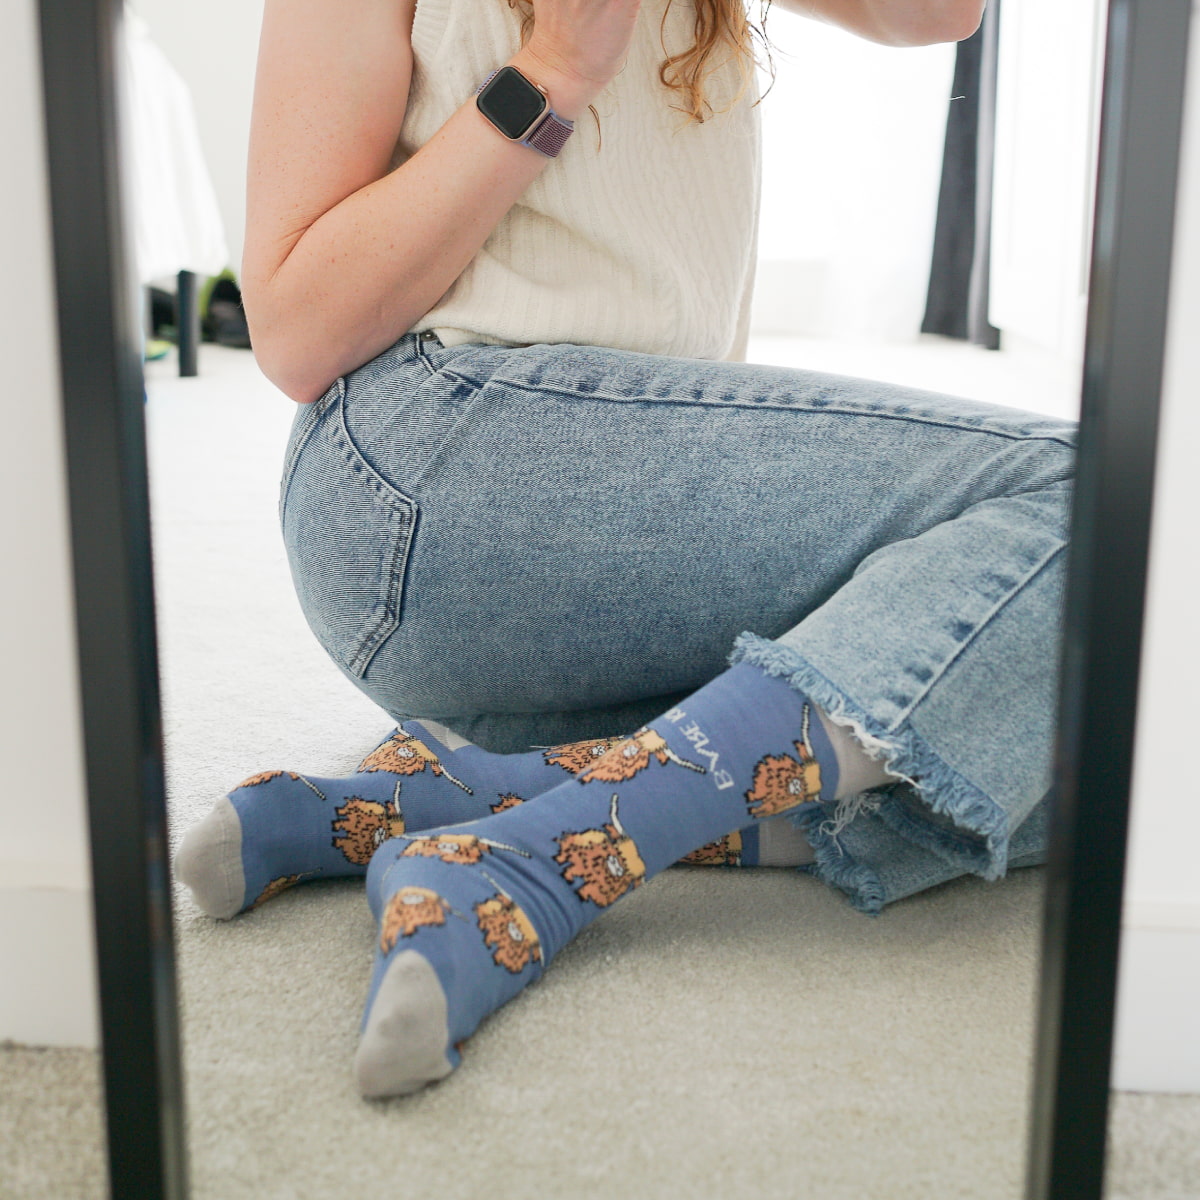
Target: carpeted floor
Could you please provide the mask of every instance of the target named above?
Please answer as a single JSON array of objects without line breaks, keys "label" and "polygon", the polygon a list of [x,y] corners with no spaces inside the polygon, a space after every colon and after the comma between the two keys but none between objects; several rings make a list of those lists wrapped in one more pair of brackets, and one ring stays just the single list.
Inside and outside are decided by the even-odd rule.
[{"label": "carpeted floor", "polygon": [[[373,928],[358,881],[311,883],[227,924],[205,919],[180,891],[176,897],[193,1195],[203,1200],[404,1197],[408,1200],[514,1200],[536,1190],[560,1197],[820,1197],[824,1200],[902,1200],[930,1195],[1015,1200],[1022,1192],[1042,872],[1033,869],[994,886],[966,879],[895,906],[875,921],[859,915],[825,886],[792,872],[740,872],[675,868],[606,915],[565,951],[543,980],[482,1026],[453,1077],[411,1099],[364,1103],[353,1088],[350,1066],[371,961]],[[199,380],[177,380],[169,363],[151,364],[149,422],[168,777],[174,840],[227,789],[255,771],[278,766],[334,775],[349,770],[392,724],[330,664],[305,627],[292,593],[275,521],[276,479],[293,407],[258,376],[248,353],[204,346]],[[95,1055],[16,1049],[0,1051],[0,1198],[34,1200],[103,1195]],[[1200,1195],[1200,1097],[1119,1096],[1114,1107],[1109,1196],[1161,1200]]]}]

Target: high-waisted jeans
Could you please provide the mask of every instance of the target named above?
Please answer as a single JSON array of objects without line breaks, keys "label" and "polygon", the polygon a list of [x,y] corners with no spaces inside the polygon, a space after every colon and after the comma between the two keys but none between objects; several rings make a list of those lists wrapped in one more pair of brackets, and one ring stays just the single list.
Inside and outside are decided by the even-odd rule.
[{"label": "high-waisted jeans", "polygon": [[394,718],[431,717],[495,752],[632,731],[743,658],[789,679],[905,782],[797,817],[817,852],[813,870],[866,912],[969,871],[990,879],[1044,858],[1074,437],[1073,423],[931,392],[805,370],[653,355],[572,344],[442,346],[435,336],[409,334],[372,361],[337,381],[318,402],[298,408],[285,457],[279,512],[298,598],[314,634],[345,675]]}]

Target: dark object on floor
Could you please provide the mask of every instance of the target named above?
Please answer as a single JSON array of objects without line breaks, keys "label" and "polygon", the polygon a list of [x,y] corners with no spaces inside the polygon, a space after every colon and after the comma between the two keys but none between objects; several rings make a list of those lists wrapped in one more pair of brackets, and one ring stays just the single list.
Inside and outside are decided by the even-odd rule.
[{"label": "dark object on floor", "polygon": [[148,289],[150,296],[150,312],[151,336],[174,343],[176,336],[174,298],[172,293],[151,285]]},{"label": "dark object on floor", "polygon": [[223,275],[214,282],[208,297],[208,302],[201,319],[202,334],[205,341],[214,341],[222,345],[239,348],[251,348],[251,343],[239,287],[235,281]]}]

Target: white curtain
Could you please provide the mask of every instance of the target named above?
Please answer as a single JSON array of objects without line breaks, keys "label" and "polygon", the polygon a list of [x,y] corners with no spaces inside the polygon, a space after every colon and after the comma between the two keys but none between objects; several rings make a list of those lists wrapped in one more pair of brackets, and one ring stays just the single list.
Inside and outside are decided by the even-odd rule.
[{"label": "white curtain", "polygon": [[217,274],[229,264],[229,252],[213,186],[201,148],[191,96],[185,83],[150,37],[147,24],[126,5],[120,47],[119,129],[127,231],[140,284],[171,277],[183,269],[204,276]]},{"label": "white curtain", "polygon": [[[763,185],[753,332],[894,342],[916,339],[925,306],[948,105],[956,51],[954,43],[914,48],[885,47],[778,8],[769,13],[765,28],[775,49],[776,83],[763,102]],[[759,90],[765,91],[770,77],[763,71]]]}]

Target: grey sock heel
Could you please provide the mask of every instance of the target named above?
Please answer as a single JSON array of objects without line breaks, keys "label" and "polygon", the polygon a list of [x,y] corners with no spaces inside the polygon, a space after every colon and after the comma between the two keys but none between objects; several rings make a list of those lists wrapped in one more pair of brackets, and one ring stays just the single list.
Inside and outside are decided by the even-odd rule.
[{"label": "grey sock heel", "polygon": [[354,1072],[363,1097],[376,1098],[411,1093],[449,1074],[453,1068],[445,1053],[448,1037],[447,1001],[433,967],[416,951],[403,951],[388,966],[375,998],[355,1057]]},{"label": "grey sock heel", "polygon": [[244,903],[245,883],[241,854],[242,828],[236,813],[228,798],[223,798],[203,820],[188,830],[174,859],[175,874],[191,891],[196,904],[208,915],[220,919],[228,919],[240,911]]}]

